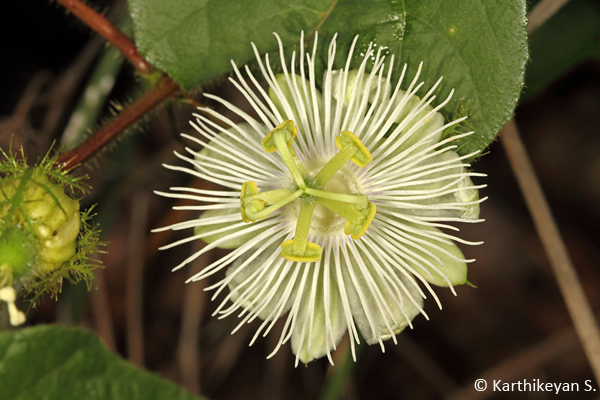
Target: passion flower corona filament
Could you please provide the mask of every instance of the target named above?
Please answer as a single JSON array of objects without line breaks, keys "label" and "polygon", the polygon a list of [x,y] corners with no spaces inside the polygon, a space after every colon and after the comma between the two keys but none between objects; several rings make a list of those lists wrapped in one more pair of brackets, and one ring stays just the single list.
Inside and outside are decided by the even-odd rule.
[{"label": "passion flower corona filament", "polygon": [[[448,222],[479,222],[479,192],[470,177],[486,175],[470,172],[466,161],[478,153],[458,156],[453,140],[473,133],[458,134],[442,139],[442,132],[466,119],[458,119],[446,124],[439,111],[451,97],[434,107],[435,93],[441,83],[441,77],[421,99],[415,95],[425,84],[418,81],[422,66],[403,91],[406,65],[397,83],[392,85],[393,55],[387,64],[384,56],[370,44],[358,69],[349,69],[357,39],[353,40],[344,69],[333,70],[337,38],[331,40],[321,91],[316,87],[315,62],[318,38],[316,34],[311,54],[305,53],[302,34],[297,68],[295,51],[287,68],[282,41],[276,34],[283,72],[277,75],[271,70],[268,53],[263,60],[253,45],[262,76],[270,89],[265,90],[247,66],[245,78],[232,60],[236,79],[229,78],[253,108],[257,119],[221,98],[205,94],[239,116],[237,123],[205,107],[191,124],[200,136],[182,135],[200,146],[200,151],[186,148],[188,155],[175,154],[193,167],[165,166],[220,185],[221,191],[173,186],[170,192],[156,192],[164,196],[199,201],[200,205],[178,207],[202,212],[197,219],[161,228],[156,231],[194,228],[194,235],[165,246],[163,250],[201,238],[207,245],[174,268],[178,269],[215,247],[233,250],[188,280],[199,281],[226,269],[225,276],[211,286],[215,299],[226,287],[230,290],[213,314],[223,318],[236,313],[242,319],[234,331],[258,318],[263,320],[250,344],[271,331],[277,319],[288,314],[277,345],[270,357],[289,339],[297,361],[307,362],[330,354],[348,330],[353,357],[360,335],[369,345],[393,339],[420,313],[427,318],[422,301],[428,294],[442,307],[430,285],[449,287],[466,283],[467,261],[455,243],[475,244],[440,230],[459,231]],[[374,59],[370,74],[364,71]],[[222,121],[230,127],[224,128],[214,120]]]}]

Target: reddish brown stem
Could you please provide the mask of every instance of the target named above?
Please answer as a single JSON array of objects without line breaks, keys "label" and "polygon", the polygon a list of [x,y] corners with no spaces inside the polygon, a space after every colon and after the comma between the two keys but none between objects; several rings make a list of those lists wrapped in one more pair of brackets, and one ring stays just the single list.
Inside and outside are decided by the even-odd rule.
[{"label": "reddish brown stem", "polygon": [[56,0],[79,18],[87,25],[116,47],[133,65],[138,70],[144,74],[148,74],[152,72],[152,67],[138,52],[135,44],[103,16],[79,0]]},{"label": "reddish brown stem", "polygon": [[60,155],[57,162],[60,167],[67,170],[74,168],[84,162],[95,154],[132,124],[154,107],[167,98],[175,93],[180,89],[179,85],[170,78],[165,76],[151,89],[126,108],[116,117],[110,121],[87,140],[76,148]]}]

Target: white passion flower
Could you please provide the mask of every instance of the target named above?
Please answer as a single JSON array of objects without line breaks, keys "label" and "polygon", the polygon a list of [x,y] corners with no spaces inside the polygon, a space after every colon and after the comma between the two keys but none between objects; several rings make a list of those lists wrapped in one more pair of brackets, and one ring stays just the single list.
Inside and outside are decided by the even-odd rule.
[{"label": "white passion flower", "polygon": [[[454,242],[476,245],[440,230],[459,231],[447,222],[478,222],[480,197],[470,177],[486,175],[469,172],[465,161],[477,153],[459,156],[451,142],[470,133],[441,140],[443,130],[464,120],[460,119],[446,124],[438,111],[451,99],[432,107],[441,77],[421,100],[415,94],[425,83],[418,83],[421,66],[405,92],[400,87],[405,78],[406,64],[395,87],[391,84],[394,56],[386,66],[384,57],[370,45],[357,71],[349,68],[356,42],[354,38],[344,70],[332,70],[336,49],[336,37],[331,42],[321,92],[316,86],[315,66],[317,35],[310,55],[304,53],[302,34],[298,71],[295,51],[287,69],[281,39],[275,35],[279,43],[283,73],[278,75],[271,70],[268,53],[263,61],[253,43],[260,70],[270,89],[264,90],[247,66],[245,79],[232,60],[236,79],[229,78],[251,105],[258,119],[219,97],[206,95],[236,114],[242,122],[235,122],[206,107],[190,123],[200,136],[181,135],[199,145],[200,151],[187,148],[188,155],[175,154],[191,167],[165,166],[220,185],[222,190],[174,187],[162,196],[199,201],[200,205],[177,208],[202,211],[199,218],[161,228],[156,231],[195,228],[194,235],[163,247],[169,248],[202,238],[208,244],[176,267],[175,271],[215,247],[233,250],[188,280],[203,280],[227,268],[224,278],[207,289],[216,289],[213,299],[227,287],[230,291],[214,313],[222,318],[238,312],[241,321],[234,331],[258,318],[263,320],[251,343],[270,332],[278,318],[288,314],[273,356],[289,339],[297,361],[306,363],[326,355],[331,362],[331,352],[348,330],[353,357],[360,336],[369,344],[382,343],[400,333],[419,313],[428,318],[422,306],[427,292],[441,305],[430,285],[449,287],[466,283],[467,261]],[[368,61],[375,59],[370,73],[365,72]],[[228,125],[228,129],[214,122],[215,118]]]}]

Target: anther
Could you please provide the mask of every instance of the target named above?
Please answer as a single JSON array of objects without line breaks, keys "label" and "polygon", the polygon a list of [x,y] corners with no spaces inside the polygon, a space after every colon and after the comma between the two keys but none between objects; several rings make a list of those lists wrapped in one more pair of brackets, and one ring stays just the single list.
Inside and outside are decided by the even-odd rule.
[{"label": "anther", "polygon": [[367,207],[361,210],[359,210],[365,217],[363,221],[359,223],[355,223],[349,220],[346,225],[344,231],[346,235],[351,235],[351,238],[355,240],[360,238],[367,230],[373,220],[376,213],[376,206],[370,202],[369,202]]},{"label": "anther", "polygon": [[256,213],[264,209],[264,202],[258,199],[253,199],[246,202],[247,197],[258,194],[258,188],[255,182],[251,181],[243,183],[240,196],[241,210],[241,214],[243,221],[247,223],[256,221],[256,219],[252,219],[247,217],[246,210],[250,213]]},{"label": "anther", "polygon": [[315,262],[322,258],[322,250],[319,245],[308,241],[312,216],[316,204],[322,205],[346,219],[345,233],[356,239],[360,238],[369,227],[376,213],[376,208],[364,194],[349,194],[328,192],[322,189],[325,185],[346,162],[351,161],[362,169],[372,162],[372,155],[357,137],[350,132],[344,130],[335,140],[340,151],[328,162],[314,178],[310,178],[305,168],[292,147],[297,130],[292,120],[288,120],[276,127],[262,140],[261,145],[266,152],[278,152],[294,179],[297,190],[293,192],[289,189],[280,189],[259,193],[257,185],[251,181],[243,184],[240,197],[242,219],[246,222],[256,221],[267,216],[271,213],[303,195],[313,196],[316,201],[301,204],[299,214],[293,239],[282,243],[281,256],[288,260],[298,262]]},{"label": "anther", "polygon": [[274,140],[274,133],[278,132],[282,132],[285,136],[285,141],[288,147],[291,147],[295,138],[297,134],[297,127],[294,126],[294,121],[289,120],[282,123],[274,129],[261,141],[261,145],[265,151],[265,152],[269,153],[276,152],[278,148]]},{"label": "anther", "polygon": [[253,200],[259,200],[263,202],[267,205],[270,205],[282,200],[292,194],[293,194],[293,191],[289,189],[276,189],[270,191],[262,192],[258,192],[258,193],[245,196],[242,201],[245,204]]},{"label": "anther", "polygon": [[252,222],[253,222],[266,217],[278,209],[282,207],[301,196],[304,192],[302,190],[298,190],[294,192],[288,192],[289,194],[284,198],[267,207],[265,207],[259,210],[253,205],[253,202],[259,199],[251,199],[249,202],[242,206],[243,212],[242,217],[247,219]]},{"label": "anther", "polygon": [[319,185],[323,186],[334,176],[337,171],[345,165],[347,161],[351,161],[355,164],[362,168],[366,167],[370,163],[372,162],[372,156],[368,150],[357,137],[348,131],[343,131],[335,140],[337,148],[341,150],[333,157],[329,161],[315,177],[315,179]]},{"label": "anther", "polygon": [[277,151],[279,152],[286,166],[292,175],[297,186],[301,189],[305,188],[306,184],[304,178],[308,176],[305,168],[291,146],[297,133],[297,127],[295,127],[293,121],[289,120],[284,122],[271,131],[261,142],[263,149],[269,153]]},{"label": "anther", "polygon": [[290,261],[305,262],[314,262],[319,261],[322,257],[322,248],[318,245],[311,242],[307,242],[306,248],[302,255],[298,256],[293,250],[294,244],[294,240],[290,240],[282,243],[282,250],[280,254],[281,256]]},{"label": "anther", "polygon": [[281,256],[291,261],[306,262],[312,262],[320,260],[322,255],[322,250],[320,246],[314,243],[308,241],[308,237],[310,229],[312,214],[316,203],[311,204],[303,204],[300,209],[294,237],[294,239],[282,243],[281,248],[282,246]]}]

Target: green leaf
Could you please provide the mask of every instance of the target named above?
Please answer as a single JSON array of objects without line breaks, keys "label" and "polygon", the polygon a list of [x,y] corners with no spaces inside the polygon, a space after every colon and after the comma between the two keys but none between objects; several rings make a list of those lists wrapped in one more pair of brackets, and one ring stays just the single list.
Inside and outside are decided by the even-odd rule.
[{"label": "green leaf", "polygon": [[277,50],[277,43],[272,33],[277,31],[286,47],[298,43],[301,31],[315,27],[330,4],[331,0],[299,0],[288,2],[269,0],[264,1],[212,0],[128,0],[134,23],[135,40],[141,54],[153,65],[165,71],[186,89],[196,88],[221,76],[232,69],[230,61],[232,59],[240,66],[255,58],[249,42],[254,42],[262,53]]},{"label": "green leaf", "polygon": [[584,0],[572,0],[562,9],[531,35],[530,42],[531,62],[528,66],[526,76],[526,87],[523,94],[524,99],[529,99],[572,68],[589,59],[600,59],[600,7],[597,2]]},{"label": "green leaf", "polygon": [[173,384],[135,367],[108,351],[93,333],[80,329],[48,325],[0,333],[0,393],[3,400],[42,400],[82,400],[128,400],[175,399],[188,400],[199,399]]},{"label": "green leaf", "polygon": [[149,61],[169,74],[186,88],[196,88],[231,71],[230,59],[240,66],[255,59],[249,42],[254,42],[261,53],[272,52],[277,48],[272,32],[279,33],[286,48],[297,46],[301,29],[308,34],[319,26],[321,59],[327,55],[327,42],[338,32],[338,51],[336,55],[336,67],[341,67],[346,58],[352,40],[356,34],[360,35],[356,60],[372,40],[387,55],[395,54],[396,60],[395,77],[399,76],[401,64],[408,63],[408,80],[412,79],[420,62],[424,62],[421,79],[426,83],[423,90],[427,90],[443,75],[444,81],[438,93],[439,102],[447,97],[453,87],[456,91],[452,100],[442,111],[447,119],[470,115],[468,122],[459,128],[461,132],[475,130],[475,135],[457,141],[459,155],[485,148],[511,116],[522,88],[524,67],[527,59],[525,4],[524,0],[356,0],[297,0],[287,4],[273,0],[239,2],[232,0],[170,0],[128,0],[134,21],[136,42],[141,52]]},{"label": "green leaf", "polygon": [[[455,92],[451,101],[441,111],[448,120],[470,115],[465,125],[460,127],[460,132],[475,131],[474,135],[456,141],[458,148],[457,152],[462,155],[485,148],[495,137],[500,128],[510,119],[523,85],[524,68],[527,58],[525,0],[405,0],[401,1],[379,0],[364,2],[357,0],[346,0],[338,3],[319,31],[320,36],[330,37],[338,31],[338,49],[345,48],[342,54],[347,54],[351,41],[356,34],[360,35],[356,54],[364,53],[370,41],[384,48],[384,53],[395,54],[397,78],[404,64],[408,64],[406,88],[416,72],[420,61],[424,62],[420,80],[425,82],[421,95],[430,89],[440,76],[444,77],[435,105],[445,99],[454,87]],[[343,61],[339,53],[337,61]]]}]

